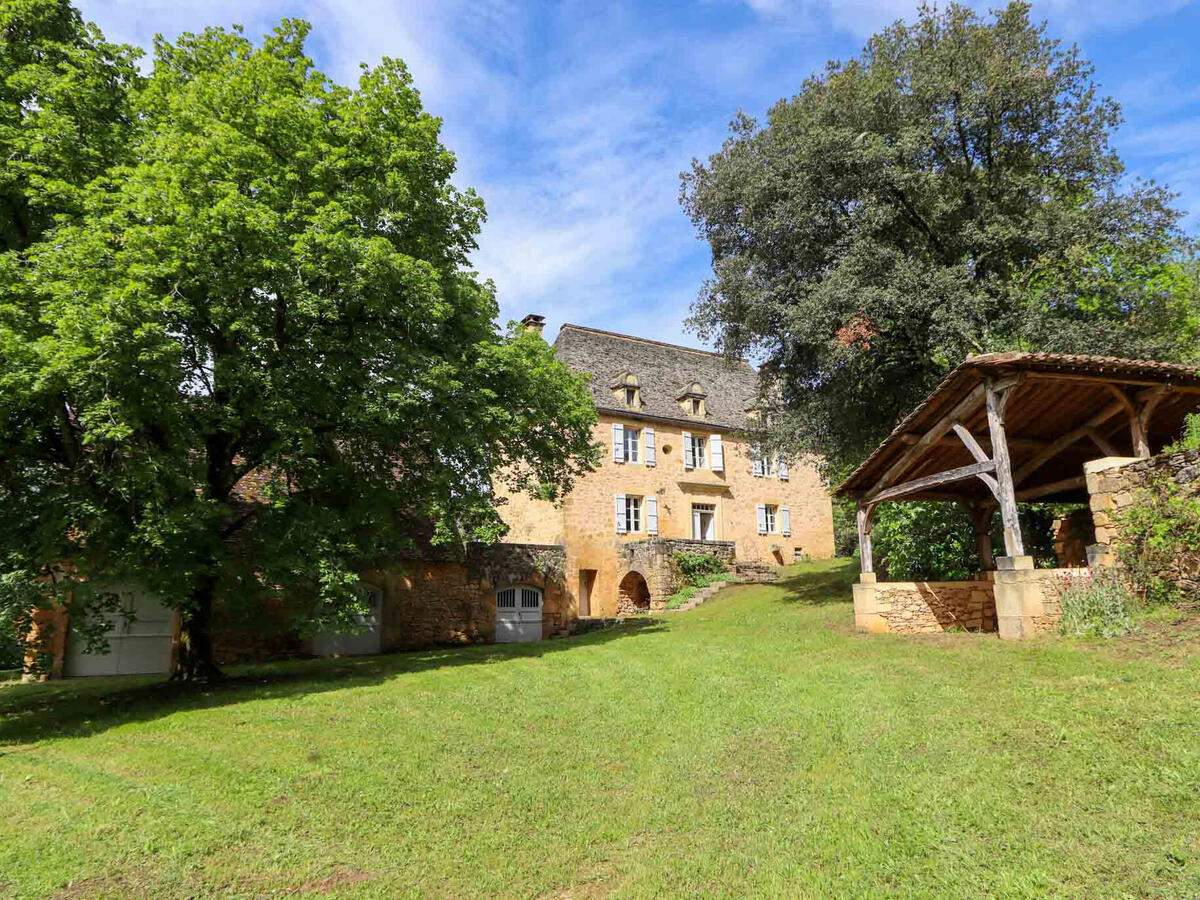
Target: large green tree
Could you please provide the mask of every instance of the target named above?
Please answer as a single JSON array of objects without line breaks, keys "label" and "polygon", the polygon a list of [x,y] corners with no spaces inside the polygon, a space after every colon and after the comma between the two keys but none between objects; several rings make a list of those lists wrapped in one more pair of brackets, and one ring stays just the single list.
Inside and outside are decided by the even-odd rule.
[{"label": "large green tree", "polygon": [[361,602],[355,573],[409,547],[412,535],[434,522],[436,541],[491,539],[502,533],[492,488],[496,478],[516,489],[558,496],[592,463],[594,410],[583,382],[558,363],[540,337],[516,329],[497,335],[494,291],[467,267],[484,212],[480,198],[451,184],[455,158],[439,141],[439,121],[425,113],[402,62],[385,59],[350,88],[331,83],[305,55],[306,23],[287,21],[257,45],[235,30],[212,29],[157,43],[152,72],[132,97],[127,152],[86,186],[77,204],[7,272],[0,315],[0,535],[10,596],[17,597],[55,561],[76,615],[86,612],[89,585],[132,580],[183,611],[182,678],[213,677],[211,633],[214,603],[254,608],[283,598],[302,625],[347,620]]},{"label": "large green tree", "polygon": [[683,175],[682,201],[712,250],[714,273],[694,305],[692,324],[731,353],[753,353],[763,359],[764,385],[786,408],[782,432],[790,448],[823,453],[834,473],[856,463],[954,366],[969,354],[1016,348],[1174,358],[1194,353],[1196,289],[1168,191],[1151,184],[1129,184],[1108,138],[1121,119],[1117,102],[1096,95],[1092,69],[1076,47],[1063,47],[1030,21],[1028,4],[1014,3],[985,20],[964,6],[922,7],[914,25],[896,23],[871,39],[859,58],[829,66],[771,109],[764,126],[739,115],[722,150]]}]

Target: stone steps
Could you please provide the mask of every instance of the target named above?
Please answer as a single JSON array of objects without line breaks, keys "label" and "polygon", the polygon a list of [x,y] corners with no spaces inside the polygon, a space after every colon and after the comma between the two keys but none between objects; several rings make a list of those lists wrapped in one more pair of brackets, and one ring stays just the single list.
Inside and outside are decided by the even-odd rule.
[{"label": "stone steps", "polygon": [[699,589],[687,601],[677,608],[669,610],[665,610],[665,612],[683,612],[694,608],[706,602],[722,590],[739,582],[731,581],[717,582]]}]

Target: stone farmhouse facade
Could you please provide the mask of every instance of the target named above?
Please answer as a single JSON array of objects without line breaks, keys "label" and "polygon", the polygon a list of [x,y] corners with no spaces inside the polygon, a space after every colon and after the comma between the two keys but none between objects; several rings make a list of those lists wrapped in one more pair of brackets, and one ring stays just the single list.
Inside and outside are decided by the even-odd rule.
[{"label": "stone farmhouse facade", "polygon": [[[831,499],[811,461],[768,458],[758,453],[746,433],[756,414],[757,375],[748,362],[704,351],[566,323],[553,344],[556,356],[574,371],[588,373],[598,416],[594,439],[605,449],[599,469],[583,478],[559,505],[525,496],[504,496],[501,513],[510,528],[507,541],[564,546],[567,601],[572,616],[608,616],[661,607],[675,586],[668,568],[676,551],[714,553],[737,563],[784,564],[802,557],[831,557],[834,551]],[[527,316],[526,327],[541,330],[541,316]]]},{"label": "stone farmhouse facade", "polygon": [[[443,644],[537,640],[589,626],[580,619],[610,617],[660,609],[679,584],[673,561],[678,552],[709,553],[732,565],[787,563],[799,556],[833,556],[832,503],[811,463],[757,457],[745,434],[757,390],[757,376],[745,361],[730,362],[717,354],[566,324],[554,345],[557,354],[572,370],[589,373],[599,418],[594,437],[606,448],[604,462],[557,505],[523,496],[498,496],[510,533],[502,543],[470,546],[462,553],[423,544],[419,553],[360,576],[370,609],[357,633],[298,636],[272,610],[259,610],[253,622],[234,621],[218,605],[214,630],[215,655],[221,665],[305,655],[357,655]],[[179,616],[157,598],[123,585],[113,587],[136,618],[132,625],[115,615],[107,636],[110,653],[95,654],[73,636],[62,608],[39,611],[33,651],[49,656],[51,676],[137,674],[169,671],[178,652]],[[525,324],[540,331],[541,317],[530,316]]]}]

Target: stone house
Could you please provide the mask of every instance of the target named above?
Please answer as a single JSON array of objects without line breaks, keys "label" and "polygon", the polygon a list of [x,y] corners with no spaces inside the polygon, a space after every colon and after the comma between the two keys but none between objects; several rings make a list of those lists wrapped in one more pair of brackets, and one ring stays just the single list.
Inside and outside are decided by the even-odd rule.
[{"label": "stone house", "polygon": [[[564,546],[568,608],[577,616],[608,616],[661,607],[677,585],[670,565],[676,551],[714,553],[739,566],[789,563],[800,557],[832,557],[834,550],[831,500],[811,460],[769,458],[757,452],[746,432],[756,416],[757,376],[750,364],[714,353],[566,323],[553,344],[557,357],[574,371],[587,373],[598,414],[595,438],[605,448],[600,469],[580,479],[572,493],[558,505],[524,496],[503,495],[501,513],[510,529],[507,540]],[[544,319],[531,314],[523,324],[540,332]]]},{"label": "stone house", "polygon": [[[745,435],[757,393],[757,376],[749,364],[708,352],[566,324],[554,344],[558,357],[574,370],[588,373],[599,416],[595,439],[606,447],[604,462],[560,504],[500,493],[501,512],[511,530],[505,542],[453,552],[419,540],[420,551],[383,569],[360,574],[371,607],[358,633],[302,637],[274,621],[270,610],[260,610],[253,623],[238,622],[218,611],[213,643],[219,664],[246,662],[292,655],[354,655],[441,644],[542,639],[564,631],[580,618],[613,616],[660,608],[679,585],[672,560],[681,551],[715,555],[754,578],[753,566],[834,555],[831,501],[811,462],[758,456]],[[47,646],[55,675],[112,675],[169,671],[178,642],[179,616],[154,597],[118,586],[123,602],[137,617],[132,625],[115,615],[107,637],[111,653],[94,654],[73,637],[62,609],[40,613],[39,643]],[[541,330],[542,317],[529,316],[525,326]]]}]

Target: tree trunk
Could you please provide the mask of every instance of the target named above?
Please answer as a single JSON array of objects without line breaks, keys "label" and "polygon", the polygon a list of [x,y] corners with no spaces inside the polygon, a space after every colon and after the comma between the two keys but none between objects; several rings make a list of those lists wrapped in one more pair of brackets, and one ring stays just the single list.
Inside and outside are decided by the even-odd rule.
[{"label": "tree trunk", "polygon": [[216,580],[212,575],[203,575],[193,591],[190,604],[182,619],[179,651],[175,669],[171,677],[171,681],[211,682],[221,680],[223,676],[213,659],[212,630],[212,611]]}]

